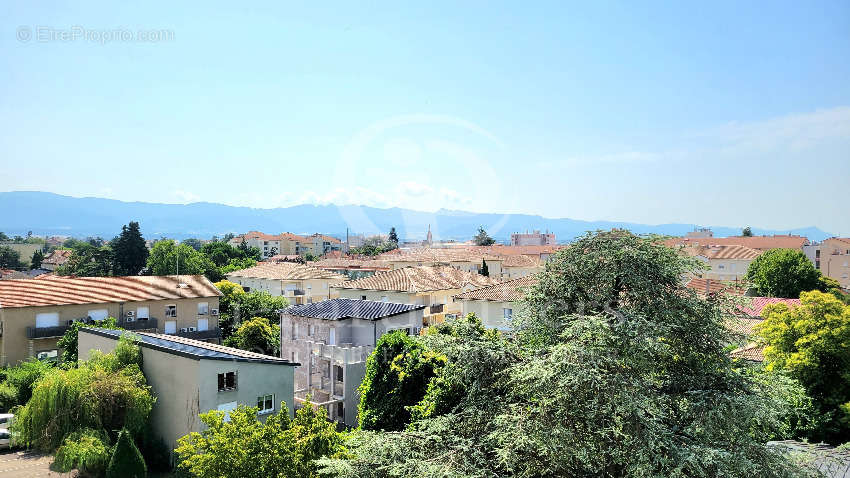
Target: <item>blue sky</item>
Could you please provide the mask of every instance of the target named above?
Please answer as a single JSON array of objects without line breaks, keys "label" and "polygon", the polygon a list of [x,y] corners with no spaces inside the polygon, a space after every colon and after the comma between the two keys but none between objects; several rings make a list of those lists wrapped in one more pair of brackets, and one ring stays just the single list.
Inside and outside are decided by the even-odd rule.
[{"label": "blue sky", "polygon": [[[112,3],[4,2],[0,8],[0,190],[42,190],[71,195],[162,202],[208,201],[259,207],[328,202],[434,210],[442,208],[489,212],[524,212],[553,217],[754,226],[782,229],[813,225],[837,234],[850,235],[850,6],[848,2],[771,2],[533,2],[405,2],[312,6],[274,2],[258,6],[206,2],[129,5]],[[138,41],[139,32],[164,31],[160,41]],[[133,38],[109,38],[116,29]],[[63,42],[62,33],[78,36]]]}]

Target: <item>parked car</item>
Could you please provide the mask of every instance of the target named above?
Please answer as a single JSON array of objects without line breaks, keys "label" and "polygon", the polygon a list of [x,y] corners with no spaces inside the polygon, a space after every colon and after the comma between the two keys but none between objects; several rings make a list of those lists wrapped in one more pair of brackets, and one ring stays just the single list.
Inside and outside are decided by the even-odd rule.
[{"label": "parked car", "polygon": [[11,425],[14,418],[14,414],[10,414],[6,413],[7,414],[0,414],[0,429],[6,429],[10,428]]},{"label": "parked car", "polygon": [[0,428],[0,449],[11,448],[11,434],[8,429]]}]

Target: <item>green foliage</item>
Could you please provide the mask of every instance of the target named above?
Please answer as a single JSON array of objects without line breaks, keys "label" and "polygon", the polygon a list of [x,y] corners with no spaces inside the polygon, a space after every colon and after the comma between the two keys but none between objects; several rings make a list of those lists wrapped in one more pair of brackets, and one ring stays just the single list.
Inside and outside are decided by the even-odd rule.
[{"label": "green foliage", "polygon": [[174,240],[163,240],[155,243],[147,260],[147,268],[152,275],[173,275],[178,273],[184,275],[191,275],[208,274],[217,280],[218,271],[214,263],[204,254],[185,244],[176,245]]},{"label": "green foliage", "polygon": [[215,266],[215,271],[212,270],[207,273],[208,278],[214,282],[222,280],[226,274],[234,271],[252,267],[261,259],[259,248],[246,246],[234,247],[226,242],[216,241],[212,241],[200,247],[201,253],[210,259]]},{"label": "green foliage", "polygon": [[473,242],[478,246],[488,246],[493,245],[496,241],[488,235],[488,234],[482,225],[478,228],[478,232],[473,238]]},{"label": "green foliage", "polygon": [[0,382],[0,413],[7,413],[14,407],[20,404],[18,400],[19,392],[17,388],[8,382],[2,381],[4,382]]},{"label": "green foliage", "polygon": [[122,230],[119,236],[112,240],[110,244],[113,254],[113,275],[120,276],[137,275],[146,265],[149,253],[144,239],[141,234],[139,224],[140,223],[131,221],[128,225],[122,226]]},{"label": "green foliage", "polygon": [[750,265],[747,272],[746,278],[755,285],[759,294],[763,296],[789,298],[799,298],[801,292],[819,289],[821,273],[817,270],[809,259],[800,251],[788,249],[771,249],[758,256]]},{"label": "green foliage", "polygon": [[273,296],[267,292],[263,291],[252,291],[243,296],[239,296],[239,302],[231,311],[238,322],[244,317],[263,317],[275,322],[279,322],[279,310],[283,309],[289,306],[288,300],[282,296]]},{"label": "green foliage", "polygon": [[748,226],[747,226],[742,229],[742,236],[745,237],[751,237],[753,236],[752,229]]},{"label": "green foliage", "polygon": [[398,243],[387,240],[385,241],[379,237],[371,237],[366,239],[360,247],[350,249],[349,254],[355,255],[372,256],[376,256],[385,252],[391,251],[398,248]]},{"label": "green foliage", "polygon": [[802,384],[797,380],[793,378],[785,371],[778,370],[768,371],[760,364],[755,365],[742,360],[743,364],[741,372],[752,378],[759,394],[772,403],[769,408],[777,412],[779,416],[779,427],[771,432],[770,440],[778,440],[809,438],[814,437],[824,424],[824,418]]},{"label": "green foliage", "polygon": [[326,411],[322,408],[317,411],[310,407],[304,407],[297,411],[294,419],[289,419],[285,402],[280,408],[281,412],[268,416],[264,424],[258,420],[257,409],[241,406],[230,412],[229,421],[224,420],[224,412],[212,411],[200,415],[207,429],[179,438],[177,450],[179,468],[198,477],[238,478],[256,476],[297,477],[318,477],[315,461],[322,457],[341,457],[345,454],[344,435],[336,431],[335,425],[326,419]]},{"label": "green foliage", "polygon": [[850,439],[850,308],[830,294],[813,291],[801,293],[801,306],[790,308],[785,304],[771,304],[763,310],[764,322],[758,326],[757,332],[767,345],[765,349],[765,366],[768,371],[785,370],[802,383],[827,421],[814,433],[813,438],[839,443]]},{"label": "green foliage", "polygon": [[44,253],[40,250],[36,250],[33,255],[30,261],[30,269],[39,269],[44,259]]},{"label": "green foliage", "polygon": [[113,353],[103,354],[95,351],[89,361],[80,364],[79,368],[65,370],[56,368],[47,373],[37,383],[30,401],[18,410],[13,428],[24,445],[47,451],[55,450],[71,432],[84,428],[103,430],[108,433],[125,428],[136,434],[143,430],[155,400],[140,369],[141,352],[129,337],[124,336],[119,341]]},{"label": "green foliage", "polygon": [[399,240],[395,227],[391,227],[390,231],[388,235],[388,242],[393,243],[397,246],[399,242]]},{"label": "green foliage", "polygon": [[200,239],[194,238],[190,238],[183,240],[181,243],[189,246],[196,250],[201,250],[204,244]]},{"label": "green foliage", "polygon": [[304,256],[304,260],[308,262],[316,261],[320,259],[319,258],[311,253],[309,252],[307,252]]},{"label": "green foliage", "polygon": [[15,269],[20,269],[24,266],[20,259],[20,253],[8,246],[4,246],[0,245],[0,268]]},{"label": "green foliage", "polygon": [[9,236],[4,233],[5,232],[0,231],[0,242],[5,242],[10,240]]},{"label": "green foliage", "polygon": [[75,469],[79,471],[82,476],[103,476],[109,462],[111,453],[108,438],[102,431],[90,429],[84,429],[70,433],[63,441],[56,453],[54,462],[58,472],[68,473]]},{"label": "green foliage", "polygon": [[81,328],[94,327],[117,330],[115,329],[120,329],[115,318],[111,317],[93,324],[89,324],[84,322],[74,322],[68,329],[63,336],[57,343],[57,346],[62,349],[61,362],[67,366],[76,366],[78,358],[78,333]]},{"label": "green foliage", "polygon": [[401,331],[395,331],[383,335],[379,340],[374,350],[367,360],[365,376],[359,388],[361,399],[358,409],[360,428],[367,430],[386,430],[391,431],[402,430],[409,423],[411,415],[409,408],[417,404],[424,396],[429,382],[446,359],[432,352],[425,350],[421,344]]},{"label": "green foliage", "polygon": [[224,340],[224,345],[267,355],[277,356],[280,349],[280,326],[271,324],[267,318],[263,317],[254,317],[242,323],[234,333]]},{"label": "green foliage", "polygon": [[33,358],[32,359],[22,362],[16,366],[7,369],[2,372],[5,377],[5,383],[16,391],[15,403],[22,405],[28,402],[32,395],[32,391],[36,383],[46,374],[54,368],[50,362],[40,360]]},{"label": "green foliage", "polygon": [[[764,395],[773,392],[760,381],[734,368],[723,348],[731,339],[723,324],[733,306],[719,299],[708,302],[682,286],[680,277],[700,265],[651,239],[643,239],[621,230],[586,235],[550,260],[515,321],[515,342],[485,329],[472,316],[432,330],[417,342],[428,351],[444,357],[446,362],[429,383],[425,398],[413,407],[413,420],[403,432],[358,431],[348,444],[352,457],[346,460],[322,459],[323,471],[351,477],[424,476],[461,477],[654,476],[739,476],[784,477],[804,475],[779,453],[764,446],[765,440],[788,434],[795,416],[785,404],[799,402],[805,410],[805,398],[790,386],[780,402]],[[384,397],[400,393],[388,386]]]},{"label": "green foliage", "polygon": [[55,272],[59,275],[71,275],[83,277],[102,277],[112,275],[113,259],[112,251],[109,246],[98,246],[85,242],[77,241],[74,245],[72,255],[65,264],[57,268]]},{"label": "green foliage", "polygon": [[489,276],[489,269],[487,265],[486,260],[482,260],[482,266],[479,271],[480,274],[484,276]]},{"label": "green foliage", "polygon": [[147,474],[147,470],[146,465],[141,453],[136,446],[129,432],[124,428],[120,433],[106,471],[106,478],[144,478]]}]

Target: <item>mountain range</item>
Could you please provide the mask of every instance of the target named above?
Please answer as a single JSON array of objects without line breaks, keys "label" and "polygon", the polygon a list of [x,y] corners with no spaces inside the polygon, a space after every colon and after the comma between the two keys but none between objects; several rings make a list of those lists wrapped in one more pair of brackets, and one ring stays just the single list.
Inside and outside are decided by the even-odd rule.
[{"label": "mountain range", "polygon": [[[420,240],[425,238],[429,226],[435,239],[469,240],[481,225],[499,242],[508,241],[511,233],[538,229],[555,233],[559,242],[567,242],[587,231],[600,229],[623,228],[639,234],[653,233],[680,236],[702,225],[677,223],[653,225],[625,222],[575,220],[566,218],[546,218],[537,215],[476,213],[450,210],[427,212],[398,208],[381,208],[347,205],[300,205],[282,208],[262,209],[203,202],[184,204],[130,202],[94,197],[78,198],[46,192],[16,191],[0,193],[0,230],[9,235],[24,235],[29,231],[37,235],[58,235],[78,237],[99,236],[108,239],[118,234],[122,225],[132,221],[138,221],[146,238],[208,238],[213,236],[257,230],[269,233],[290,232],[298,234],[323,233],[344,239],[347,231],[367,234],[386,233],[394,226],[401,240]],[[797,234],[818,241],[833,236],[815,226],[788,230],[772,230],[753,227],[753,234]],[[708,226],[718,238],[740,234],[742,227]]]}]

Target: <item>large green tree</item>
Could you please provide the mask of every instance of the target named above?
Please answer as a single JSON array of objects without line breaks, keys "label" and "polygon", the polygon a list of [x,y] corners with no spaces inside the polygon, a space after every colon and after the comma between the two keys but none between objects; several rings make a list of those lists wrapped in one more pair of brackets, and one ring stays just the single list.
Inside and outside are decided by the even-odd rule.
[{"label": "large green tree", "polygon": [[141,234],[139,224],[140,223],[131,221],[128,225],[122,226],[122,230],[119,236],[112,240],[110,244],[113,254],[113,274],[117,276],[137,275],[146,265],[149,253],[144,239]]},{"label": "large green tree", "polygon": [[[608,477],[613,476],[749,476],[782,477],[803,475],[784,456],[764,446],[765,441],[781,436],[789,412],[767,397],[768,387],[735,369],[724,348],[732,338],[723,325],[734,306],[719,299],[707,301],[682,286],[681,277],[700,266],[653,239],[644,239],[621,230],[585,235],[549,261],[516,318],[515,342],[486,336],[472,320],[457,322],[444,345],[432,345],[447,357],[446,367],[429,383],[426,398],[417,405],[414,419],[402,433],[358,432],[351,441],[352,460],[324,460],[327,471],[351,477],[420,476]],[[422,341],[440,340],[439,334]]]},{"label": "large green tree", "polygon": [[813,438],[838,443],[850,440],[850,308],[831,294],[813,291],[801,293],[801,305],[792,308],[785,304],[774,304],[767,306],[763,312],[764,322],[758,326],[758,333],[766,344],[765,353],[766,369],[771,370],[786,370],[803,384],[824,416],[825,423]]},{"label": "large green tree", "polygon": [[482,246],[489,246],[497,242],[491,237],[489,235],[482,225],[478,229],[478,233],[473,237],[473,241],[475,245]]},{"label": "large green tree", "polygon": [[245,321],[228,337],[223,341],[224,345],[254,352],[262,354],[275,356],[279,354],[280,348],[280,329],[279,325],[271,324],[268,318],[262,317],[254,317]]},{"label": "large green tree", "polygon": [[23,267],[23,265],[20,259],[20,253],[8,246],[0,246],[0,268],[19,269]]},{"label": "large green tree", "polygon": [[56,273],[60,275],[72,275],[82,277],[100,277],[112,275],[113,261],[112,249],[108,246],[98,246],[85,242],[78,241],[74,245],[72,254],[68,261],[63,265],[56,269]]},{"label": "large green tree", "polygon": [[212,273],[216,270],[215,265],[209,258],[202,253],[185,244],[177,244],[172,240],[162,240],[155,243],[147,260],[147,268],[152,275],[172,275],[176,274],[187,275],[194,275]]},{"label": "large green tree", "polygon": [[758,256],[750,265],[747,272],[746,278],[755,285],[759,294],[765,296],[787,298],[799,298],[801,292],[819,289],[821,273],[815,268],[813,263],[800,251],[788,249],[771,249]]}]

